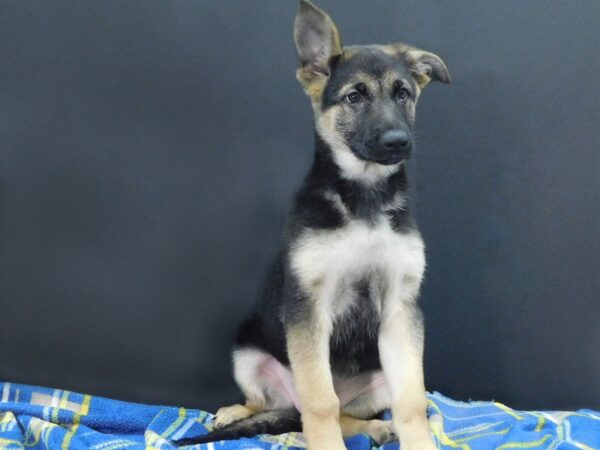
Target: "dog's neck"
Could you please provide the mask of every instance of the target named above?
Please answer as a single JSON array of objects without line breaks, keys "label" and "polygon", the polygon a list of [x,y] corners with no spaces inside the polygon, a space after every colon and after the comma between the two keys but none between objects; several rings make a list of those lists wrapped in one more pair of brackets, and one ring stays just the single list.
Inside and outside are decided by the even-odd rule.
[{"label": "dog's neck", "polygon": [[[305,182],[305,187],[316,192],[325,192],[332,199],[341,203],[352,217],[370,220],[379,215],[393,210],[407,210],[407,195],[408,183],[404,164],[394,167],[387,176],[381,176],[375,183],[366,173],[366,180],[361,178],[361,173],[353,173],[353,177],[348,177],[335,154],[335,150],[315,132],[315,152],[314,161]],[[375,163],[360,161],[352,155],[360,163],[364,163],[365,170],[369,170]]]}]

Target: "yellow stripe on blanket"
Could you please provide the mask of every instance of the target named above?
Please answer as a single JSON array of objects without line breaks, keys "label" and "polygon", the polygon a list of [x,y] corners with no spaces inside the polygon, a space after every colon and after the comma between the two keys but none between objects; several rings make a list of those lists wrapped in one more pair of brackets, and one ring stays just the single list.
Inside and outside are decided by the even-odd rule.
[{"label": "yellow stripe on blanket", "polygon": [[547,440],[552,438],[552,435],[547,435],[542,438],[536,441],[530,442],[513,442],[504,444],[496,448],[496,450],[513,449],[534,448],[543,445]]},{"label": "yellow stripe on blanket", "polygon": [[493,404],[502,410],[513,417],[518,420],[523,420],[523,417],[510,408],[500,403],[496,402]]},{"label": "yellow stripe on blanket", "polygon": [[182,424],[186,417],[186,409],[182,407],[180,407],[178,413],[178,417],[166,430],[161,433],[161,437],[166,438],[169,436]]},{"label": "yellow stripe on blanket", "polygon": [[73,425],[70,430],[65,436],[61,445],[61,450],[68,450],[72,439],[76,432],[80,424],[81,418],[88,414],[91,400],[91,395],[84,395],[81,407],[80,413],[75,413],[73,419]]}]

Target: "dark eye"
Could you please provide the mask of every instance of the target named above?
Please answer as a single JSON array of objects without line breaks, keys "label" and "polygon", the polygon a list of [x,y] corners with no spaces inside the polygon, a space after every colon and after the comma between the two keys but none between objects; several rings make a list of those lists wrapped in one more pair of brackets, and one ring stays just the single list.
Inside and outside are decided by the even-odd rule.
[{"label": "dark eye", "polygon": [[362,100],[362,97],[360,93],[356,92],[350,92],[352,93],[348,94],[346,98],[347,98],[348,102],[353,104],[358,103]]},{"label": "dark eye", "polygon": [[397,92],[397,96],[398,100],[403,101],[407,100],[410,96],[410,95],[409,91],[405,88],[399,88]]}]

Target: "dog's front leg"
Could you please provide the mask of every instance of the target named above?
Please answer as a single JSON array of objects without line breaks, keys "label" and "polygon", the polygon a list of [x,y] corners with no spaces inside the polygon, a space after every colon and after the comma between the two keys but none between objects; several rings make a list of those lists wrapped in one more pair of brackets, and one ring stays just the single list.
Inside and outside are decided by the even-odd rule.
[{"label": "dog's front leg", "polygon": [[331,329],[331,319],[319,309],[317,305],[313,305],[310,317],[287,326],[287,346],[296,388],[302,410],[303,432],[310,450],[344,450],[345,447],[339,422],[340,408],[339,400],[334,389],[329,360],[329,344]]},{"label": "dog's front leg", "polygon": [[423,366],[423,346],[424,340],[422,315],[416,303],[417,292],[409,295],[404,292],[392,289],[395,294],[386,298],[379,337],[379,349],[382,366],[392,394],[392,408],[393,424],[401,443],[402,450],[432,450],[436,448],[431,437],[430,430],[426,415],[427,402],[424,383]]}]

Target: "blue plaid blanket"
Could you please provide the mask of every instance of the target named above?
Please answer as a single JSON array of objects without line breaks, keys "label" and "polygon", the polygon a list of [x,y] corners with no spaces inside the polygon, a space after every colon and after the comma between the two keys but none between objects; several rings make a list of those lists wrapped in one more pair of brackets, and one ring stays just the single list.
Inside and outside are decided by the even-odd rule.
[{"label": "blue plaid blanket", "polygon": [[[212,415],[206,412],[182,408],[137,404],[54,389],[0,382],[0,449],[88,449],[106,450],[129,449],[173,449],[172,441],[205,433],[211,426]],[[582,410],[575,412],[535,412],[515,411],[497,402],[460,402],[451,400],[438,393],[429,395],[429,422],[439,449],[557,449],[600,449],[600,413],[590,410]],[[206,444],[190,447],[198,450],[257,449],[283,450],[306,447],[299,432],[279,436],[263,436],[236,441]],[[349,450],[398,449],[398,443],[391,443],[379,448],[366,435],[359,435],[345,440]]]}]

